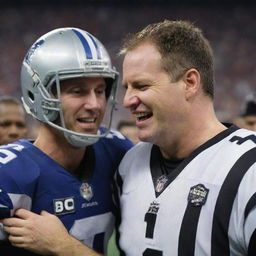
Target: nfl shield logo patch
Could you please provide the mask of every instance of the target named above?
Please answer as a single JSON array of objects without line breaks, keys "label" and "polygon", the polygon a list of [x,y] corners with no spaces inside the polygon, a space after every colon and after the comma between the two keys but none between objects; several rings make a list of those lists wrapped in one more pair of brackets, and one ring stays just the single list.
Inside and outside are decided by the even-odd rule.
[{"label": "nfl shield logo patch", "polygon": [[163,175],[159,177],[156,182],[155,190],[158,194],[159,193],[164,189],[165,185],[168,180],[168,178],[164,175]]},{"label": "nfl shield logo patch", "polygon": [[209,189],[208,189],[202,184],[198,184],[194,186],[190,188],[190,189],[188,197],[188,203],[193,206],[201,206],[205,204],[206,200],[208,195]]},{"label": "nfl shield logo patch", "polygon": [[83,182],[80,187],[80,193],[82,197],[88,201],[92,199],[91,198],[93,197],[93,192],[92,188],[89,183]]}]

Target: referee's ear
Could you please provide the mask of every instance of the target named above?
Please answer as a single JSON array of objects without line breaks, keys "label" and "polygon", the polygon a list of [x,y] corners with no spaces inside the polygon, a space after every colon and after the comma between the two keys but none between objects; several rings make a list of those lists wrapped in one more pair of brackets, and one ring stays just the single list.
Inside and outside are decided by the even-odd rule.
[{"label": "referee's ear", "polygon": [[195,97],[198,93],[201,87],[201,78],[200,74],[196,69],[192,68],[185,72],[182,78],[183,81],[185,85],[185,97],[187,101],[188,101]]}]

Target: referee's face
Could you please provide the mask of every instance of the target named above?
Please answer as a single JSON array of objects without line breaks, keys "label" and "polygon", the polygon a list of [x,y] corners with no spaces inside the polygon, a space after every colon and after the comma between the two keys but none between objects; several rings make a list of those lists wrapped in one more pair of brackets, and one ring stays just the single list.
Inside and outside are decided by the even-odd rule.
[{"label": "referee's face", "polygon": [[139,139],[143,141],[151,142],[160,146],[172,143],[179,136],[178,133],[184,123],[186,117],[185,110],[186,102],[184,90],[185,85],[182,80],[174,83],[170,82],[170,76],[162,69],[161,62],[161,55],[153,44],[149,42],[144,42],[136,48],[128,52],[125,56],[123,64],[123,84],[126,91],[124,96],[123,105],[130,110],[135,117],[137,126],[139,130]]}]

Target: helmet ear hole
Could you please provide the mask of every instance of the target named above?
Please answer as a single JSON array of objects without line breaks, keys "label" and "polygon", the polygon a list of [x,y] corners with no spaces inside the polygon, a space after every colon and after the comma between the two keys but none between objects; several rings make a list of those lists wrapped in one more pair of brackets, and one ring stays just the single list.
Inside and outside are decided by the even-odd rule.
[{"label": "helmet ear hole", "polygon": [[106,89],[105,94],[106,92],[106,98],[108,99],[110,95],[113,84],[113,82],[114,82],[112,78],[105,78],[106,85]]},{"label": "helmet ear hole", "polygon": [[33,93],[30,91],[28,91],[28,96],[31,101],[34,102],[35,99]]}]

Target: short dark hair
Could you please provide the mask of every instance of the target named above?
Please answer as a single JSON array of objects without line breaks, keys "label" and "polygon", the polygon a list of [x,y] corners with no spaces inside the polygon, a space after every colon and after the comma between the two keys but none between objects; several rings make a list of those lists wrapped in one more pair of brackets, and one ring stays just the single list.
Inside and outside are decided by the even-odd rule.
[{"label": "short dark hair", "polygon": [[202,30],[190,22],[186,21],[172,21],[166,20],[162,22],[150,24],[142,30],[134,34],[129,34],[125,40],[123,45],[119,53],[122,55],[136,48],[141,44],[145,42],[151,42],[155,45],[162,57],[162,67],[169,75],[172,81],[174,82],[178,81],[187,70],[194,68],[200,73],[204,93],[212,98],[214,97],[214,79],[213,56],[213,52],[209,42],[203,35]]}]

